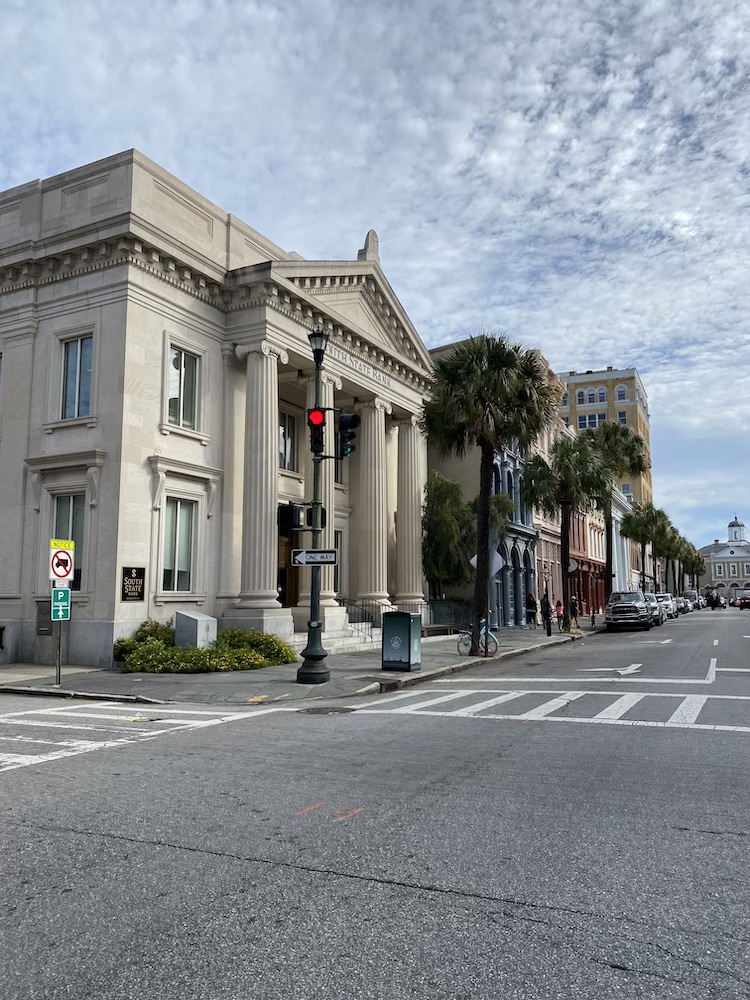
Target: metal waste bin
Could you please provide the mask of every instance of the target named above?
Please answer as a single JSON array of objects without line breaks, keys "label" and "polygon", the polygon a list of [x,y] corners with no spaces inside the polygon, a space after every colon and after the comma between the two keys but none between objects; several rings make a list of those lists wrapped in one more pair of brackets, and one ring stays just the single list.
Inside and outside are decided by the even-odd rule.
[{"label": "metal waste bin", "polygon": [[382,669],[396,671],[415,671],[421,669],[421,615],[417,613],[401,612],[387,612],[382,615]]}]

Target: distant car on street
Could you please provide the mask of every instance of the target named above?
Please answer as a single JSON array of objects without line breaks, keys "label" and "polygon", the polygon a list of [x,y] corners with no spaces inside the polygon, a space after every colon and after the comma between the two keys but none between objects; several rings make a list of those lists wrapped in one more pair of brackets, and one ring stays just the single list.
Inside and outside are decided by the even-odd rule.
[{"label": "distant car on street", "polygon": [[665,603],[658,600],[656,594],[650,593],[646,593],[644,596],[651,613],[652,624],[655,626],[661,626],[667,619],[667,612]]},{"label": "distant car on street", "polygon": [[738,607],[743,610],[750,609],[750,594],[745,594],[740,597],[738,603]]},{"label": "distant car on street", "polygon": [[657,600],[665,605],[667,612],[667,618],[676,618],[678,613],[676,600],[669,591],[664,593],[657,593],[656,596]]},{"label": "distant car on street", "polygon": [[699,600],[699,596],[696,590],[685,590],[682,595],[685,599],[690,601],[692,605],[692,610],[698,610],[701,606]]}]

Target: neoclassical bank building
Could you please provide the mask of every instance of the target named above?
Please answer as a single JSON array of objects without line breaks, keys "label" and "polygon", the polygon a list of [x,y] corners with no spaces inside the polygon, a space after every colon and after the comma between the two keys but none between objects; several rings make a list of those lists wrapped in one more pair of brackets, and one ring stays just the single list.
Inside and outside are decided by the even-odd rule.
[{"label": "neoclassical bank building", "polygon": [[[417,422],[431,369],[430,357],[380,267],[377,236],[371,231],[352,261],[307,261],[278,247],[243,222],[219,208],[134,149],[63,174],[0,193],[0,662],[35,661],[50,591],[50,540],[71,538],[75,544],[66,657],[71,664],[110,664],[114,639],[131,633],[146,616],[164,620],[181,610],[217,617],[220,626],[256,627],[286,637],[305,630],[309,615],[310,569],[292,566],[291,551],[310,544],[310,534],[292,529],[288,505],[311,500],[312,473],[305,411],[315,403],[315,368],[308,336],[319,325],[330,333],[322,374],[322,406],[347,408],[361,416],[354,454],[345,460],[322,462],[321,497],[327,516],[321,545],[339,551],[338,565],[321,568],[321,613],[326,637],[347,633],[347,608],[336,597],[408,608],[423,600],[421,510],[427,470],[426,449]],[[333,420],[327,421],[327,454],[334,454]]]}]

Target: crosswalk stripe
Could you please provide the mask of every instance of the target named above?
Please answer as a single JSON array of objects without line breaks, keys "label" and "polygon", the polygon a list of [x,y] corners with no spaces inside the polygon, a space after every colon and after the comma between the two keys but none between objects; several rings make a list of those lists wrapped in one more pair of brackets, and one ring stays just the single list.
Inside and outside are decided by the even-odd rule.
[{"label": "crosswalk stripe", "polygon": [[456,717],[470,717],[482,711],[494,706],[517,698],[522,696],[524,692],[512,691],[500,696],[489,699],[470,706],[457,709],[445,714]]},{"label": "crosswalk stripe", "polygon": [[678,724],[695,723],[707,699],[703,696],[693,695],[688,695],[683,700],[680,705],[674,712],[668,721],[668,724]]},{"label": "crosswalk stripe", "polygon": [[618,719],[637,703],[643,699],[644,695],[631,693],[622,696],[598,714],[593,718],[601,720],[614,720]]},{"label": "crosswalk stripe", "polygon": [[523,713],[523,718],[528,719],[534,719],[543,717],[552,713],[583,696],[587,692],[568,692],[559,697],[542,704],[529,712]]},{"label": "crosswalk stripe", "polygon": [[406,706],[399,707],[392,710],[393,713],[402,713],[406,714],[414,712],[420,709],[447,702],[460,698],[465,698],[470,692],[463,690],[458,692],[454,692],[450,694],[428,699]]}]

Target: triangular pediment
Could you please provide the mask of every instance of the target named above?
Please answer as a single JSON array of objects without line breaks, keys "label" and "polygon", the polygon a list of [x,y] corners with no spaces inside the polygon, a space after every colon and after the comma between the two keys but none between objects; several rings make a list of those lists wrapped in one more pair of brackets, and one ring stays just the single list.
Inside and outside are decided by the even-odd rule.
[{"label": "triangular pediment", "polygon": [[273,263],[273,270],[296,285],[301,290],[320,301],[321,310],[337,314],[358,334],[372,344],[395,358],[428,371],[432,368],[429,354],[406,312],[390,286],[377,263],[372,261],[288,261]]}]

